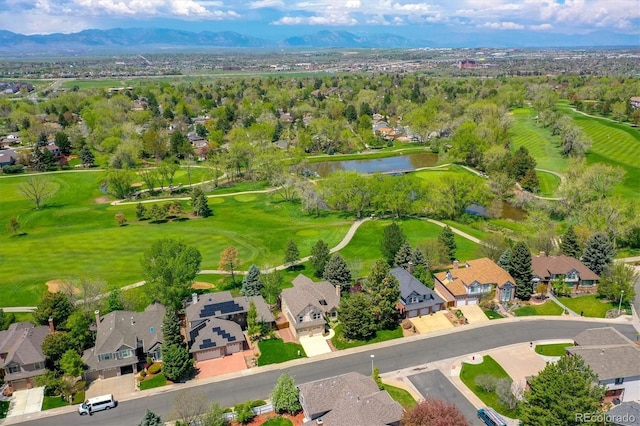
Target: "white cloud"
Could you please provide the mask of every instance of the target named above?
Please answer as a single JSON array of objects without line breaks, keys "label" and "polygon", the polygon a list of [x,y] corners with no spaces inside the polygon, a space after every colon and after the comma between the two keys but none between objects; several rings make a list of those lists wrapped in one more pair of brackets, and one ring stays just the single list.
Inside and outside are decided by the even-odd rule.
[{"label": "white cloud", "polygon": [[523,25],[512,22],[488,22],[482,25],[481,26],[481,27],[490,29],[501,30],[520,30],[525,28]]},{"label": "white cloud", "polygon": [[352,26],[358,24],[357,20],[346,15],[335,15],[327,14],[329,15],[319,16],[296,17],[286,16],[272,23],[275,25],[310,25],[315,26],[319,25],[330,26]]},{"label": "white cloud", "polygon": [[283,1],[279,0],[260,0],[258,1],[254,1],[250,3],[249,4],[249,8],[253,9],[266,8],[283,8],[285,5]]},{"label": "white cloud", "polygon": [[542,24],[540,25],[532,25],[528,27],[530,30],[537,31],[547,31],[553,29],[553,26],[550,24]]}]

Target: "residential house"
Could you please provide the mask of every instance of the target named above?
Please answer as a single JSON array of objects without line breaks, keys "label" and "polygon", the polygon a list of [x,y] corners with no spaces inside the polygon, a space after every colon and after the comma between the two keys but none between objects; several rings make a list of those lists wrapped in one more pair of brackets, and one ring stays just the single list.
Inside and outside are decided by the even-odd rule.
[{"label": "residential house", "polygon": [[595,293],[597,289],[597,284],[599,280],[599,276],[592,271],[577,259],[565,255],[551,256],[546,256],[543,251],[539,256],[532,256],[533,283],[534,289],[540,283],[548,285],[558,278],[563,280],[570,288],[570,292],[574,294]]},{"label": "residential house", "polygon": [[345,374],[298,385],[300,402],[304,413],[304,421],[303,426],[322,425],[327,426],[360,425],[374,426],[393,425],[399,425],[404,411],[401,405],[392,399],[386,390],[380,390],[372,377],[353,372]]},{"label": "residential house", "polygon": [[392,268],[390,272],[399,282],[400,296],[397,306],[403,317],[407,318],[416,317],[429,314],[446,309],[446,301],[418,280],[407,270],[401,267]]},{"label": "residential house", "polygon": [[45,357],[41,348],[47,334],[53,331],[53,324],[51,319],[49,326],[35,326],[28,322],[12,323],[6,331],[0,331],[0,376],[15,390],[29,389],[35,385],[34,378],[45,373]]},{"label": "residential house", "polygon": [[614,407],[606,413],[607,421],[613,426],[637,426],[640,422],[640,402],[631,401],[629,402],[624,402]]},{"label": "residential house", "polygon": [[631,97],[630,100],[630,104],[633,109],[637,109],[640,108],[640,97]]},{"label": "residential house", "polygon": [[14,151],[12,150],[6,150],[4,151],[0,151],[0,168],[2,167],[14,165],[16,161],[16,156]]},{"label": "residential house", "polygon": [[616,403],[640,400],[640,347],[613,327],[602,327],[586,330],[574,337],[575,346],[566,348],[567,355],[579,355],[598,377],[599,384],[606,387],[605,402],[611,402]]},{"label": "residential house", "polygon": [[327,281],[315,282],[300,273],[292,282],[294,287],[283,290],[281,294],[281,310],[288,320],[290,328],[295,336],[321,334],[325,333],[326,318],[332,320],[337,319],[337,312],[340,299],[340,287],[335,287]]},{"label": "residential house", "polygon": [[186,326],[189,349],[197,361],[219,358],[241,351],[245,348],[245,339],[243,331],[247,325],[247,315],[252,301],[255,305],[258,320],[272,325],[275,320],[262,296],[247,296],[233,297],[229,291],[211,293],[200,296],[194,293],[190,304],[185,308]]},{"label": "residential house", "polygon": [[482,258],[465,262],[463,267],[459,267],[459,261],[453,261],[453,268],[447,271],[434,274],[435,289],[447,302],[448,307],[478,304],[483,296],[490,294],[501,303],[513,301],[515,294],[515,281],[513,277],[489,258]]},{"label": "residential house", "polygon": [[98,378],[107,378],[136,372],[142,368],[148,357],[158,361],[162,359],[161,348],[163,338],[162,325],[166,310],[164,306],[157,302],[148,306],[143,312],[121,311],[114,311],[102,316],[96,310],[96,342],[94,347],[84,351],[83,360],[88,367],[85,376],[87,380]]}]

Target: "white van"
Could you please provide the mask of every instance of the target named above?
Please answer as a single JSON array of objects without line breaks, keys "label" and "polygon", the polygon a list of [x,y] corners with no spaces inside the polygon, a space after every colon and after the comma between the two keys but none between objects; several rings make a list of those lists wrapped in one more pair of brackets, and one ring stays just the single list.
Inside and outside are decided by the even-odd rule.
[{"label": "white van", "polygon": [[106,410],[113,408],[117,405],[117,402],[113,399],[113,395],[110,394],[101,396],[98,397],[90,398],[78,407],[78,413],[81,415],[89,414],[90,415],[97,411]]}]

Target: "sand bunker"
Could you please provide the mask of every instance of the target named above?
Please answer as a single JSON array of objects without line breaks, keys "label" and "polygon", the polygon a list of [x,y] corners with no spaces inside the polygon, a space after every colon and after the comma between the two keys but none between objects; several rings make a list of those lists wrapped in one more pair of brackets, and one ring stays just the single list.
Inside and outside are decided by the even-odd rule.
[{"label": "sand bunker", "polygon": [[205,282],[194,282],[191,287],[194,289],[208,289],[213,288],[216,286],[214,284]]},{"label": "sand bunker", "polygon": [[99,204],[103,204],[110,203],[110,201],[108,197],[106,196],[101,196],[103,197],[99,197],[95,199],[94,198],[94,203]]},{"label": "sand bunker", "polygon": [[49,292],[54,293],[60,291],[66,291],[67,288],[71,288],[73,294],[79,294],[80,290],[71,284],[64,280],[56,279],[58,280],[51,280],[46,282],[47,287]]}]

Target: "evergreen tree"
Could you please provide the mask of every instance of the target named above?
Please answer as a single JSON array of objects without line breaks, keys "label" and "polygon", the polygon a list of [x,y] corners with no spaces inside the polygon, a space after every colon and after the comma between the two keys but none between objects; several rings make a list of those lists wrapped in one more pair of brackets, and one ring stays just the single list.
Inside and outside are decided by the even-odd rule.
[{"label": "evergreen tree", "polygon": [[284,263],[290,267],[291,267],[300,259],[300,255],[299,250],[296,244],[293,240],[288,240],[284,259]]},{"label": "evergreen tree", "polygon": [[116,288],[110,292],[107,302],[107,308],[108,312],[120,310],[124,310],[124,306],[122,302],[121,292],[120,288]]},{"label": "evergreen tree", "polygon": [[211,216],[213,213],[208,203],[208,199],[204,193],[199,187],[195,187],[192,191],[191,200],[192,211],[194,215],[205,218]]},{"label": "evergreen tree", "polygon": [[144,220],[147,216],[147,210],[144,204],[143,204],[139,202],[136,207],[136,218],[139,220]]},{"label": "evergreen tree", "polygon": [[606,234],[602,233],[596,233],[591,236],[587,242],[583,257],[581,258],[582,263],[598,275],[601,275],[607,266],[611,264],[615,255],[615,251],[612,242]]},{"label": "evergreen tree", "polygon": [[242,282],[242,286],[240,291],[242,295],[247,296],[259,296],[263,286],[260,280],[260,271],[258,267],[254,264],[252,264],[247,273],[243,278]]},{"label": "evergreen tree", "polygon": [[601,414],[601,405],[605,392],[605,387],[593,384],[598,382],[597,376],[580,356],[565,356],[555,363],[548,363],[544,369],[537,375],[529,379],[530,389],[525,392],[520,407],[520,419],[525,425],[536,426],[558,425],[577,426],[585,423],[578,416]]},{"label": "evergreen tree", "polygon": [[510,259],[509,272],[515,281],[516,289],[516,297],[522,300],[528,300],[533,292],[532,275],[532,269],[531,264],[532,260],[530,251],[524,242],[519,242],[514,247]]},{"label": "evergreen tree", "polygon": [[138,426],[163,426],[164,422],[162,421],[160,416],[152,412],[147,409],[145,416],[142,419]]},{"label": "evergreen tree", "polygon": [[394,222],[384,228],[381,244],[381,251],[384,258],[390,266],[394,260],[396,254],[400,249],[406,240],[406,238],[402,230],[397,223]]},{"label": "evergreen tree", "polygon": [[281,374],[271,394],[271,400],[275,413],[282,413],[297,414],[302,408],[299,399],[299,391],[295,384],[294,379],[286,372]]},{"label": "evergreen tree", "polygon": [[413,251],[411,257],[411,261],[414,265],[414,267],[423,266],[425,270],[426,268],[428,271],[429,267],[428,260],[420,249],[416,247]]},{"label": "evergreen tree", "polygon": [[346,290],[351,284],[352,278],[351,273],[343,257],[338,253],[334,253],[329,259],[325,267],[323,278],[335,286],[341,286],[341,289]]},{"label": "evergreen tree", "polygon": [[80,157],[82,165],[86,168],[88,167],[92,167],[93,166],[95,162],[95,158],[88,145],[84,145],[81,150],[80,153]]},{"label": "evergreen tree", "polygon": [[177,382],[191,375],[193,371],[193,359],[191,358],[187,349],[184,345],[163,345],[162,349],[163,359],[163,371],[167,379],[174,382]]},{"label": "evergreen tree", "polygon": [[530,192],[534,193],[538,191],[539,187],[539,180],[535,169],[532,168],[527,171],[525,175],[520,182],[522,188]]},{"label": "evergreen tree", "polygon": [[382,329],[392,329],[396,327],[398,323],[398,313],[396,306],[400,296],[399,283],[397,279],[388,272],[380,282],[367,282],[367,292],[371,300],[372,312],[376,321],[377,328]]},{"label": "evergreen tree", "polygon": [[310,262],[311,266],[315,269],[315,276],[322,278],[326,264],[328,262],[330,255],[330,251],[328,245],[322,240],[318,240],[316,244],[312,247],[311,254]]},{"label": "evergreen tree", "polygon": [[497,264],[503,269],[507,271],[511,270],[510,269],[511,255],[511,249],[506,249],[502,254],[498,260]]},{"label": "evergreen tree", "polygon": [[575,233],[573,226],[569,226],[561,242],[560,249],[561,253],[565,255],[573,258],[580,259],[581,255],[581,248],[576,234]]},{"label": "evergreen tree", "polygon": [[184,347],[184,340],[181,331],[180,323],[175,310],[167,306],[162,326],[163,336],[163,344],[167,346],[180,346]]},{"label": "evergreen tree", "polygon": [[413,251],[409,242],[405,241],[402,245],[398,251],[395,256],[393,265],[402,267],[406,269],[409,262],[412,262],[413,255]]},{"label": "evergreen tree", "polygon": [[364,293],[358,292],[345,297],[341,298],[338,314],[343,334],[346,339],[363,340],[368,340],[372,338],[376,335],[375,319],[372,312],[372,308],[370,300]]},{"label": "evergreen tree", "polygon": [[450,227],[448,225],[443,228],[438,237],[438,241],[444,249],[446,254],[451,261],[456,260],[456,254],[457,246],[455,241],[454,234]]},{"label": "evergreen tree", "polygon": [[257,309],[253,300],[251,300],[248,312],[247,313],[247,333],[249,337],[253,340],[259,336],[261,328],[260,323],[257,316]]}]

